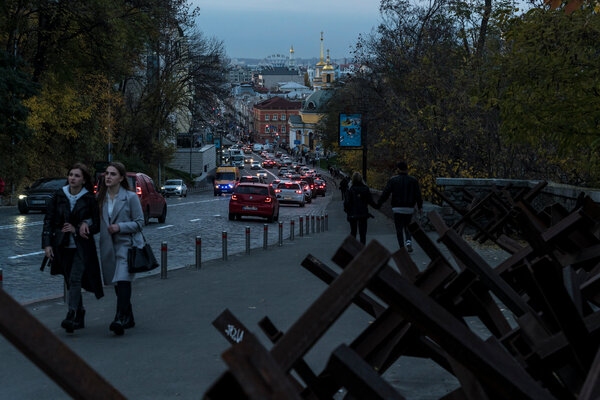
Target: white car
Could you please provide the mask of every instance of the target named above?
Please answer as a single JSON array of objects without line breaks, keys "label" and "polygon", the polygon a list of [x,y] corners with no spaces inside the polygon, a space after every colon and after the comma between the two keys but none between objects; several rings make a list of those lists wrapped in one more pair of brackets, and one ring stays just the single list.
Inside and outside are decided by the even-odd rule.
[{"label": "white car", "polygon": [[305,207],[305,196],[304,192],[300,186],[299,182],[284,181],[279,183],[275,191],[277,198],[280,203],[293,203],[297,204],[301,207]]},{"label": "white car", "polygon": [[267,175],[268,175],[266,170],[262,169],[256,172],[256,176],[265,180],[267,179]]},{"label": "white car", "polygon": [[261,168],[261,164],[257,161],[252,161],[251,164],[251,169],[259,169]]},{"label": "white car", "polygon": [[165,185],[161,188],[165,196],[168,197],[171,195],[177,195],[181,197],[187,197],[187,187],[183,180],[179,179],[170,179],[165,182]]}]

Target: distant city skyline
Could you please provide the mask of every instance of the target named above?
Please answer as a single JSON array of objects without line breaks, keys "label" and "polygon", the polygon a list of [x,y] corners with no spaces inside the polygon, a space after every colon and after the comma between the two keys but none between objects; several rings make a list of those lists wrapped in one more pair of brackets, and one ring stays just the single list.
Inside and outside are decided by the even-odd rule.
[{"label": "distant city skyline", "polygon": [[196,21],[198,28],[207,36],[223,40],[228,56],[232,58],[250,58],[261,59],[274,54],[289,55],[290,46],[293,46],[296,58],[320,57],[320,33],[324,31],[324,58],[329,48],[332,59],[350,58],[352,49],[357,41],[359,34],[369,34],[380,22],[379,1],[339,0],[311,0],[297,1],[257,0],[253,1],[227,0],[220,2],[204,0],[192,0],[192,5],[200,7],[200,15]]}]

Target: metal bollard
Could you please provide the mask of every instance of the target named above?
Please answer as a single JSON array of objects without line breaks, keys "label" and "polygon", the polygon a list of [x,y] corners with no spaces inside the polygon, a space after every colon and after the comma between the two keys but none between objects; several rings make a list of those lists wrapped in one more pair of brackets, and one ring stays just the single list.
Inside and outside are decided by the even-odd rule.
[{"label": "metal bollard", "polygon": [[250,252],[250,228],[251,227],[247,226],[245,228],[245,236],[246,250],[246,254],[249,254]]},{"label": "metal bollard", "polygon": [[321,219],[319,215],[317,215],[316,218],[316,232],[319,233],[321,232]]},{"label": "metal bollard", "polygon": [[227,233],[226,231],[222,231],[222,260],[225,261],[227,260]]},{"label": "metal bollard", "polygon": [[264,224],[263,242],[263,249],[265,249],[265,251],[268,247],[268,224]]},{"label": "metal bollard", "polygon": [[290,240],[293,241],[294,239],[295,227],[295,223],[293,219],[290,222]]},{"label": "metal bollard", "polygon": [[325,214],[325,230],[329,231],[328,230],[328,214]]},{"label": "metal bollard", "polygon": [[167,251],[168,249],[166,240],[161,243],[161,279],[167,279]]},{"label": "metal bollard", "polygon": [[68,304],[68,294],[67,285],[65,281],[63,284],[63,300],[65,304]]},{"label": "metal bollard", "polygon": [[0,269],[0,288],[2,288],[3,282],[3,271],[1,267]]},{"label": "metal bollard", "polygon": [[308,215],[306,215],[306,227],[305,232],[306,230],[306,235],[309,235],[310,233],[310,225],[309,227],[310,220],[310,216]]},{"label": "metal bollard", "polygon": [[282,246],[283,244],[283,222],[280,221],[278,224],[279,228],[279,235],[278,242],[278,246]]},{"label": "metal bollard", "polygon": [[315,216],[313,215],[311,215],[311,231],[314,235],[315,231]]},{"label": "metal bollard", "polygon": [[201,246],[202,244],[201,238],[200,236],[196,236],[196,270],[200,270],[201,268],[202,258],[201,254],[202,254]]},{"label": "metal bollard", "polygon": [[304,230],[303,218],[301,215],[299,218],[299,236],[302,237],[303,237],[303,228]]},{"label": "metal bollard", "polygon": [[321,232],[324,233],[325,231],[325,216],[323,215],[321,215]]}]

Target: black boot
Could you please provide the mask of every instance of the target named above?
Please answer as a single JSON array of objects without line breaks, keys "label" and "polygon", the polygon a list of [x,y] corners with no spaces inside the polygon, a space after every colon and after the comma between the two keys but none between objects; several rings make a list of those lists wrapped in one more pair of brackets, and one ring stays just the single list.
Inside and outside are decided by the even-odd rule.
[{"label": "black boot", "polygon": [[76,329],[81,329],[85,327],[84,319],[85,317],[85,309],[78,309],[75,315],[73,328]]},{"label": "black boot", "polygon": [[65,319],[61,322],[61,327],[65,329],[67,333],[73,333],[74,329],[75,319],[75,311],[71,310],[69,310],[67,314]]},{"label": "black boot", "polygon": [[124,315],[120,312],[118,310],[113,321],[110,325],[109,327],[110,331],[114,332],[116,336],[120,336],[124,334]]},{"label": "black boot", "polygon": [[132,310],[132,306],[130,303],[123,323],[124,330],[125,329],[133,328],[135,326],[135,322],[134,317]]}]

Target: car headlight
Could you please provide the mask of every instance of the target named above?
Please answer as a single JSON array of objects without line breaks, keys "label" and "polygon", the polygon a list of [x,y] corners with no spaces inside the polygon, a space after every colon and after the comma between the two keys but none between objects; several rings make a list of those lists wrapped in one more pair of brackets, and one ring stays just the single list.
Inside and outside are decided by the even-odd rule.
[{"label": "car headlight", "polygon": [[215,185],[215,188],[219,188],[219,185]]},{"label": "car headlight", "polygon": [[179,186],[175,189],[180,190],[183,188],[180,186]]},{"label": "car headlight", "polygon": [[227,186],[231,188],[232,186],[233,188],[233,184],[228,184]]},{"label": "car headlight", "polygon": [[19,195],[18,198],[19,200],[23,200],[23,199],[27,198],[27,195]]},{"label": "car headlight", "polygon": [[165,190],[165,187],[163,186],[162,185],[161,190]]}]

